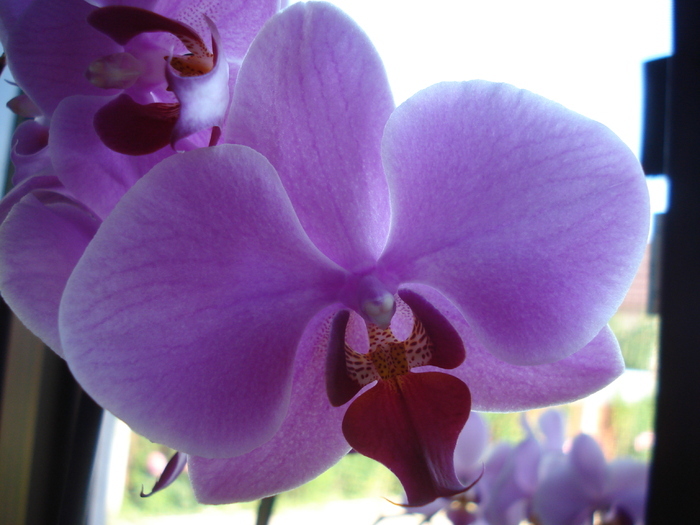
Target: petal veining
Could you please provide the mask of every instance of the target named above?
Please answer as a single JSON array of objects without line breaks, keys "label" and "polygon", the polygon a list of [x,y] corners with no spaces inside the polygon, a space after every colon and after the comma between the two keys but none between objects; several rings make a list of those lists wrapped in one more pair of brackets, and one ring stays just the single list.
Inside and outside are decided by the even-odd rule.
[{"label": "petal veining", "polygon": [[594,338],[619,305],[635,273],[645,246],[648,228],[648,192],[638,160],[620,140],[604,126],[534,94],[503,84],[476,81],[438,84],[415,95],[395,111],[387,124],[383,144],[383,156],[391,191],[393,220],[391,235],[379,266],[396,273],[400,281],[427,283],[444,293],[462,312],[484,347],[501,359],[515,364],[537,364],[555,361],[575,352]]},{"label": "petal veining", "polygon": [[265,155],[278,171],[302,224],[312,240],[329,258],[351,271],[373,264],[385,243],[389,220],[388,193],[379,155],[382,130],[393,108],[392,98],[381,61],[365,34],[344,14],[332,6],[322,3],[300,3],[291,6],[271,19],[252,44],[239,73],[224,141],[248,145]]},{"label": "petal veining", "polygon": [[260,154],[244,146],[223,145],[170,156],[148,173],[123,197],[104,223],[75,270],[65,292],[60,309],[61,336],[68,364],[85,389],[100,403],[141,434],[185,453],[211,457],[229,457],[249,452],[272,437],[285,417],[289,400],[292,363],[302,330],[317,311],[333,302],[344,279],[343,272],[319,253],[303,232],[273,168]]}]

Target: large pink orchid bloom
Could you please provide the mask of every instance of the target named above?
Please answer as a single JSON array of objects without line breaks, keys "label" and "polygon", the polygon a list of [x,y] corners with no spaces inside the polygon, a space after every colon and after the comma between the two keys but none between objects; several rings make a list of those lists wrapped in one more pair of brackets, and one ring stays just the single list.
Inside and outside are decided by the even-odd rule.
[{"label": "large pink orchid bloom", "polygon": [[[296,487],[333,465],[352,445],[389,466],[402,480],[410,503],[417,505],[464,490],[454,471],[451,452],[471,407],[483,410],[522,410],[580,398],[610,382],[624,368],[617,343],[605,323],[620,303],[639,263],[647,235],[648,199],[641,169],[633,155],[607,128],[526,91],[481,81],[439,84],[422,91],[395,110],[381,62],[364,34],[343,14],[325,3],[296,4],[272,18],[254,41],[240,70],[223,140],[232,143],[171,156],[153,167],[113,208],[71,274],[60,304],[59,333],[64,355],[76,378],[97,401],[149,438],[188,454],[196,496],[205,504],[250,500]],[[13,251],[0,230],[0,249]]]}]

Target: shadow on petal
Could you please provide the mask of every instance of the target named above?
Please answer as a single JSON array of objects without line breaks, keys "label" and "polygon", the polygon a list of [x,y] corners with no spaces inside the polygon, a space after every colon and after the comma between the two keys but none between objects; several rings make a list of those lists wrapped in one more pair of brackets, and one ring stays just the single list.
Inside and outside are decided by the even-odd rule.
[{"label": "shadow on petal", "polygon": [[123,94],[104,106],[95,114],[94,123],[96,132],[105,145],[114,151],[128,155],[143,155],[152,153],[170,144],[172,133],[180,114],[180,103],[155,103],[143,105],[137,103],[129,96]]}]

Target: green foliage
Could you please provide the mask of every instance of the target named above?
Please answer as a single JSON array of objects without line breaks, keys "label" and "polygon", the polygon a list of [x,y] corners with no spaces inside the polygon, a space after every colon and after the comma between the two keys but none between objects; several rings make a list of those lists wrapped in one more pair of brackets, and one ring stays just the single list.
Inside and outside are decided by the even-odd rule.
[{"label": "green foliage", "polygon": [[397,502],[401,499],[403,491],[397,478],[384,466],[370,459],[359,454],[353,453],[346,456],[336,465],[312,481],[296,489],[283,494],[279,497],[280,505],[291,506],[350,499],[384,497]]},{"label": "green foliage", "polygon": [[[385,497],[396,502],[401,500],[403,492],[397,479],[388,469],[376,462],[358,454],[349,454],[335,466],[305,485],[279,496],[276,507],[294,507],[348,499]],[[191,513],[203,510],[206,506],[198,504],[193,494],[187,474],[183,473],[170,487],[148,498],[140,498],[140,492],[143,485],[145,492],[149,492],[156,480],[147,470],[147,457],[153,451],[160,451],[170,458],[174,452],[166,447],[152,443],[143,437],[133,434],[132,440],[125,495],[120,517],[129,519],[137,517]],[[257,509],[258,502],[235,504],[240,508]],[[219,506],[220,511],[229,506]]]},{"label": "green foliage", "polygon": [[620,398],[615,398],[611,404],[611,418],[615,423],[613,428],[615,449],[613,457],[630,457],[642,460],[650,460],[650,451],[642,450],[635,450],[634,443],[635,438],[643,432],[653,429],[654,424],[655,404],[654,399],[650,397],[633,403],[626,403]]},{"label": "green foliage", "polygon": [[514,443],[521,441],[525,436],[521,421],[522,413],[481,413],[487,422],[490,430],[490,438],[492,443],[503,441]]},{"label": "green foliage", "polygon": [[622,313],[618,313],[610,320],[610,326],[618,339],[625,362],[627,368],[640,369],[654,369],[657,360],[659,333],[659,316]]}]

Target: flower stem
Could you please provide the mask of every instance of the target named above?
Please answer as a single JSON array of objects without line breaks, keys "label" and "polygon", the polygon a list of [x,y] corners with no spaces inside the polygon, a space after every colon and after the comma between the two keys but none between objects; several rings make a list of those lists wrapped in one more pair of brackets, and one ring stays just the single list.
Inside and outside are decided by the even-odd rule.
[{"label": "flower stem", "polygon": [[256,525],[268,525],[272,512],[273,506],[276,496],[272,496],[261,499],[258,508],[258,512],[257,516]]}]

